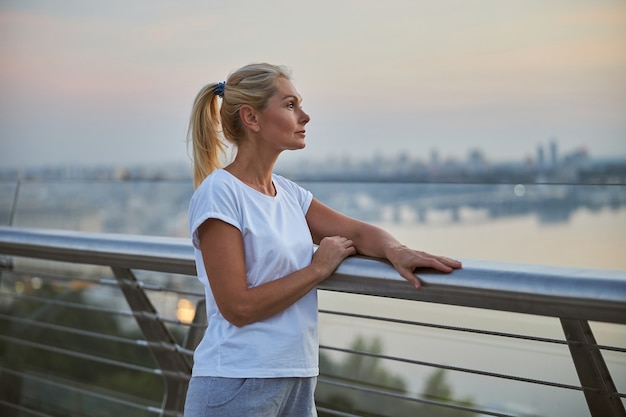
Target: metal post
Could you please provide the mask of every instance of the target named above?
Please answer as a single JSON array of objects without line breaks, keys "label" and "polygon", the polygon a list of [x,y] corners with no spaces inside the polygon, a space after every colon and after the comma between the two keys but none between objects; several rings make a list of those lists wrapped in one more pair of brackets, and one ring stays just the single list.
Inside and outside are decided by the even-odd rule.
[{"label": "metal post", "polygon": [[196,303],[196,309],[192,324],[186,335],[183,345],[184,349],[195,350],[205,333],[207,325],[206,306],[206,301],[204,298]]},{"label": "metal post", "polygon": [[588,322],[583,320],[560,318],[561,323],[580,382],[592,417],[625,417],[626,413],[613,381]]},{"label": "metal post", "polygon": [[189,376],[191,375],[191,363],[182,354],[170,348],[177,343],[166,326],[158,319],[156,310],[142,288],[140,288],[134,275],[129,269],[124,268],[112,267],[115,276],[126,299],[145,338],[149,343],[149,347],[163,374],[166,385],[166,392],[163,404],[163,415],[178,415],[182,414]]}]

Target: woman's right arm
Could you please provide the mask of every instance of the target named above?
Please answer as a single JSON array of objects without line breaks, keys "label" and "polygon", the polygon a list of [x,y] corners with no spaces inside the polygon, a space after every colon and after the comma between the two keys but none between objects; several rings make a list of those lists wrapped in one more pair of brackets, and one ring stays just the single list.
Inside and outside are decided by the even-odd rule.
[{"label": "woman's right arm", "polygon": [[217,219],[208,219],[198,229],[200,246],[211,289],[221,314],[230,322],[239,327],[268,318],[281,312],[293,304],[334,272],[340,263],[347,257],[356,253],[353,242],[345,238],[335,236],[322,239],[310,265],[300,270],[256,287],[248,288],[245,271],[245,260],[243,240],[240,232],[236,227]]}]

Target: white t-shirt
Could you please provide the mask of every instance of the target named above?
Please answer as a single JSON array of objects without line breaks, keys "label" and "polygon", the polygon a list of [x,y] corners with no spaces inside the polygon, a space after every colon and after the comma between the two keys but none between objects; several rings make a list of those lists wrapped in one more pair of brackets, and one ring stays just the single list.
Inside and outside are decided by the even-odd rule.
[{"label": "white t-shirt", "polygon": [[292,182],[276,174],[272,178],[277,193],[273,198],[250,187],[225,170],[216,170],[204,180],[192,196],[189,209],[189,223],[195,255],[198,278],[204,284],[207,303],[208,328],[194,355],[193,375],[247,378],[298,377],[317,376],[318,370],[317,294],[315,289],[284,311],[270,318],[238,328],[226,320],[219,311],[210,288],[201,253],[199,249],[198,228],[207,218],[216,218],[234,226],[240,230],[244,244],[246,276],[248,287],[253,287],[282,277],[310,265],[314,247],[305,217],[313,197],[311,193]]}]

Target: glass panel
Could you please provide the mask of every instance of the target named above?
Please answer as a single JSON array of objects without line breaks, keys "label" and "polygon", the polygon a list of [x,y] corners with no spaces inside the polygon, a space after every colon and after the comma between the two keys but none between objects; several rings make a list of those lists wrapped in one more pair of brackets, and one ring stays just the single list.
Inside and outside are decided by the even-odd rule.
[{"label": "glass panel", "polygon": [[12,212],[16,195],[18,184],[17,182],[6,182],[2,181],[4,182],[0,182],[0,225],[10,225],[11,223]]},{"label": "glass panel", "polygon": [[[574,267],[624,270],[626,265],[623,249],[626,245],[626,185],[498,184],[462,184],[301,182],[321,201],[346,214],[383,227],[408,245],[429,252],[458,258]],[[187,208],[193,189],[191,181],[98,181],[94,182],[69,181],[22,183],[14,221],[15,226],[183,237],[188,237]],[[0,202],[0,214],[7,218],[10,204]],[[8,185],[2,193],[6,202],[15,192]]]},{"label": "glass panel", "polygon": [[189,181],[179,182],[135,181],[131,182],[101,181],[60,181],[58,182],[32,182],[23,184],[20,193],[15,221],[15,226],[99,232],[175,236],[188,236],[187,227],[187,207],[193,188]]},{"label": "glass panel", "polygon": [[622,252],[626,246],[626,186],[618,185],[499,184],[339,183],[319,183],[301,183],[311,190],[317,198],[343,213],[383,227],[409,246],[435,254],[441,254],[457,258],[600,269],[626,270],[626,260]]}]

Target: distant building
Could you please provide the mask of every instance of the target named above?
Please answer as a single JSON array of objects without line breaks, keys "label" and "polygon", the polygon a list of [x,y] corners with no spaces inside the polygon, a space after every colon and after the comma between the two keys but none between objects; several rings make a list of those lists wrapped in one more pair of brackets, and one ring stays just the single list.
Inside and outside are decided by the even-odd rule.
[{"label": "distant building", "polygon": [[431,149],[430,159],[430,163],[435,166],[439,164],[440,161],[439,154],[438,150],[434,149],[432,151]]},{"label": "distant building", "polygon": [[550,143],[550,159],[551,167],[556,167],[558,163],[558,147],[556,139],[552,139]]},{"label": "distant building", "polygon": [[538,145],[537,148],[537,166],[539,169],[543,169],[545,166],[545,162],[544,149],[542,145]]}]

